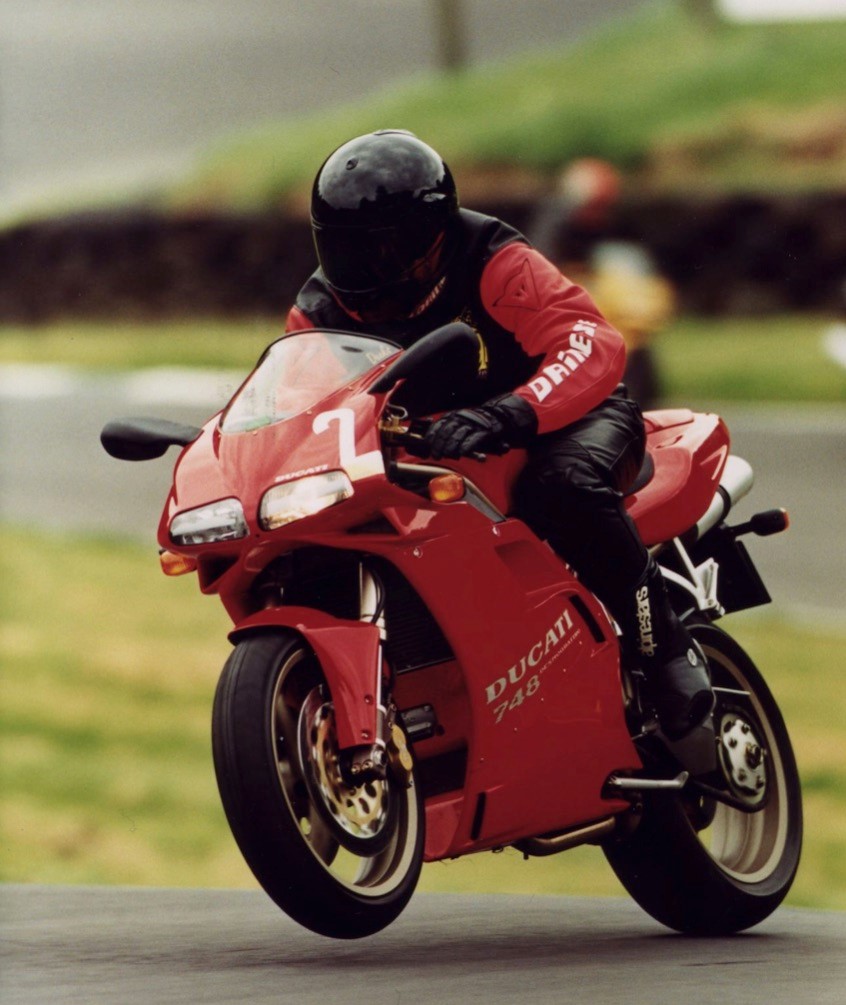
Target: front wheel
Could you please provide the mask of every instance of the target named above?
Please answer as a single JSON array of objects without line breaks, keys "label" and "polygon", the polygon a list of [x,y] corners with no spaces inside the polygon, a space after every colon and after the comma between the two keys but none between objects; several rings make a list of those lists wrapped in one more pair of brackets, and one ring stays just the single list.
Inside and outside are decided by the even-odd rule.
[{"label": "front wheel", "polygon": [[682,795],[645,794],[641,822],[630,836],[609,841],[603,850],[621,882],[640,906],[662,924],[684,933],[716,935],[733,933],[755,925],[771,914],[786,896],[798,868],[802,839],[802,816],[800,782],[787,731],[777,705],[759,671],[741,647],[716,626],[698,622],[689,626],[708,660],[716,697],[714,716],[723,788],[734,805],[709,797],[688,786]]},{"label": "front wheel", "polygon": [[321,935],[338,938],[358,938],[377,932],[398,917],[414,891],[422,864],[424,819],[420,795],[412,777],[410,785],[391,776],[350,789],[341,778],[331,698],[317,660],[299,635],[282,630],[249,637],[237,645],[223,669],[215,696],[212,733],[214,761],[218,785],[227,819],[244,858],[269,896],[296,921]]}]

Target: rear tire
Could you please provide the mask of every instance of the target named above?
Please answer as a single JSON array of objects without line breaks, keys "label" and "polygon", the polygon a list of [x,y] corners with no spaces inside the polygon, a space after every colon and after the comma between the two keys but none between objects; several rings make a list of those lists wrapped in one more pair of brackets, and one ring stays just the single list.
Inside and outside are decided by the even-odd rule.
[{"label": "rear tire", "polygon": [[320,666],[309,648],[295,632],[281,631],[251,636],[238,644],[224,667],[215,696],[212,733],[214,761],[219,790],[230,827],[244,857],[262,887],[281,908],[302,925],[324,936],[347,939],[371,935],[391,923],[405,907],[415,888],[422,865],[424,818],[420,794],[413,777],[409,788],[392,778],[351,789],[340,781],[334,744],[334,713]]},{"label": "rear tire", "polygon": [[[644,793],[642,820],[630,836],[609,840],[603,849],[621,883],[642,908],[661,923],[683,933],[720,936],[747,929],[769,916],[787,895],[798,867],[802,840],[801,790],[795,760],[782,716],[762,676],[744,650],[723,631],[710,624],[697,622],[688,626],[706,654],[716,693],[715,727],[731,741],[742,726],[758,742],[749,747],[751,770],[742,762],[733,769],[728,744],[720,752],[736,794],[756,810],[749,813],[687,790],[682,794]],[[755,744],[768,751],[758,765]]]}]

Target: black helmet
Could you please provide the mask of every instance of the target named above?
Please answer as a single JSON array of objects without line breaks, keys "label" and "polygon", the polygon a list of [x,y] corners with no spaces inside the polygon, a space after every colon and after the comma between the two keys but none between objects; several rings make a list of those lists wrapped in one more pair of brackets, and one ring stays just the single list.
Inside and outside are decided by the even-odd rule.
[{"label": "black helmet", "polygon": [[383,130],[352,139],[331,154],[318,172],[312,191],[311,220],[318,259],[327,282],[344,309],[366,321],[376,322],[411,317],[423,309],[438,292],[454,249],[458,214],[458,199],[452,175],[439,154],[408,131]]}]

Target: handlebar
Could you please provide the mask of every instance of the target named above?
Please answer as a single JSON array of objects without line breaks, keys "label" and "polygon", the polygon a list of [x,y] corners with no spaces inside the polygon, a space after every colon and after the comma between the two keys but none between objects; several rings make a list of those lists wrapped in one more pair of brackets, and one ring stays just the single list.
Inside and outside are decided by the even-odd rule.
[{"label": "handlebar", "polygon": [[[382,426],[382,436],[384,441],[392,446],[398,446],[406,448],[409,453],[425,459],[430,457],[430,452],[425,440],[425,435],[434,420],[415,418],[408,421],[407,426],[403,427],[396,421],[390,424]],[[485,453],[474,451],[466,456],[470,459],[482,463],[486,461],[487,457]]]}]

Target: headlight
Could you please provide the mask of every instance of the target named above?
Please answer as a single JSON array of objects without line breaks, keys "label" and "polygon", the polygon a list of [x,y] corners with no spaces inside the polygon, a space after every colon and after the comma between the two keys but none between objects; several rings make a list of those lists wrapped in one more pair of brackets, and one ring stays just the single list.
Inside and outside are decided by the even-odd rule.
[{"label": "headlight", "polygon": [[304,477],[273,487],[266,492],[261,501],[259,513],[259,523],[263,530],[273,530],[332,506],[353,496],[353,488],[349,478],[343,471],[330,471]]},{"label": "headlight", "polygon": [[238,499],[229,498],[177,514],[170,523],[170,538],[176,545],[194,545],[240,539],[249,534],[242,505]]}]

